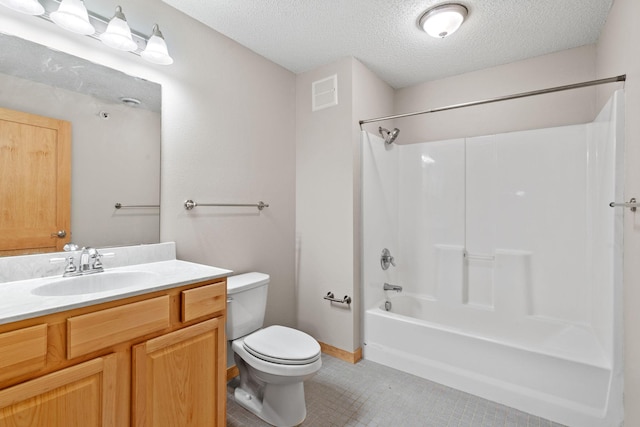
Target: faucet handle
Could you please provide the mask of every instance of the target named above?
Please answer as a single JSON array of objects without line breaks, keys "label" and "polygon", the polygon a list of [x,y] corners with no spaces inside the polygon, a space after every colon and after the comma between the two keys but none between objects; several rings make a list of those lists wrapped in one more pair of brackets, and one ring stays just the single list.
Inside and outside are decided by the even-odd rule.
[{"label": "faucet handle", "polygon": [[382,252],[380,260],[382,270],[387,270],[391,264],[394,268],[396,266],[394,258],[391,254],[389,250],[385,247]]},{"label": "faucet handle", "polygon": [[89,256],[92,261],[92,263],[91,268],[97,272],[100,272],[104,270],[103,265],[101,261],[102,256],[103,256],[97,249],[93,248],[88,248],[89,250]]},{"label": "faucet handle", "polygon": [[73,256],[70,256],[66,258],[67,264],[64,271],[64,275],[70,275],[76,272],[77,271],[77,267],[75,266]]},{"label": "faucet handle", "polygon": [[103,266],[101,260],[101,259],[103,255],[96,251],[94,255],[92,255],[93,259],[94,259],[93,266],[94,269],[99,269],[103,268]]}]

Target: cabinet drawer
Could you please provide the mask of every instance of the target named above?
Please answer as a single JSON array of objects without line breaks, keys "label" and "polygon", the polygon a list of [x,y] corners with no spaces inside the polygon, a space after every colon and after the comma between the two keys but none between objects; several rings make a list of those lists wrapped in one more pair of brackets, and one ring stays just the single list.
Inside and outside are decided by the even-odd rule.
[{"label": "cabinet drawer", "polygon": [[71,359],[86,354],[157,331],[170,327],[170,296],[162,296],[151,299],[74,317],[67,318],[67,358]]},{"label": "cabinet drawer", "polygon": [[0,334],[0,348],[2,352],[0,359],[0,380],[4,380],[10,378],[26,373],[39,370],[45,366],[47,350],[47,324],[42,324]]},{"label": "cabinet drawer", "polygon": [[204,316],[223,311],[226,307],[226,281],[221,282],[192,289],[181,292],[182,296],[182,321],[185,322]]}]

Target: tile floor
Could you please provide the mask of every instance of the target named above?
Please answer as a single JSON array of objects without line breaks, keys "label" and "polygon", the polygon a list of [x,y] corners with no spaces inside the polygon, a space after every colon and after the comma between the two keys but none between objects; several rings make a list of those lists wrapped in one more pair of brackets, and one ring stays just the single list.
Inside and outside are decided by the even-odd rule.
[{"label": "tile floor", "polygon": [[[307,417],[301,426],[336,427],[350,426],[357,427],[459,427],[562,427],[561,425],[484,399],[365,360],[351,364],[323,354],[323,366],[317,375],[305,383],[305,390],[307,406]],[[227,387],[227,427],[261,427],[269,425],[235,403],[233,397],[234,378]]]}]

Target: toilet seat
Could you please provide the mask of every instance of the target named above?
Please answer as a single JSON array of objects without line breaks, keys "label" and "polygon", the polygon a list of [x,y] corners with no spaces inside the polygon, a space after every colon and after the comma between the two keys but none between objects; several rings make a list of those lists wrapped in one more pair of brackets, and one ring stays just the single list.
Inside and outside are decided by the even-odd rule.
[{"label": "toilet seat", "polygon": [[320,358],[320,347],[317,341],[307,334],[298,330],[278,325],[274,325],[255,332],[244,338],[243,347],[250,354],[260,359],[273,363],[285,365],[304,365],[312,363],[316,361]]}]

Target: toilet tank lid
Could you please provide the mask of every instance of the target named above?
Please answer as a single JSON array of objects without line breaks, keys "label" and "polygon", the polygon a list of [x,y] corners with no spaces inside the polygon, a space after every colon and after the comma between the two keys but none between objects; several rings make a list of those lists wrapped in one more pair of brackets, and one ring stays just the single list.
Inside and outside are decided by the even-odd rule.
[{"label": "toilet tank lid", "polygon": [[270,276],[267,274],[256,272],[252,272],[227,277],[227,294],[231,295],[232,294],[252,289],[269,283]]}]

